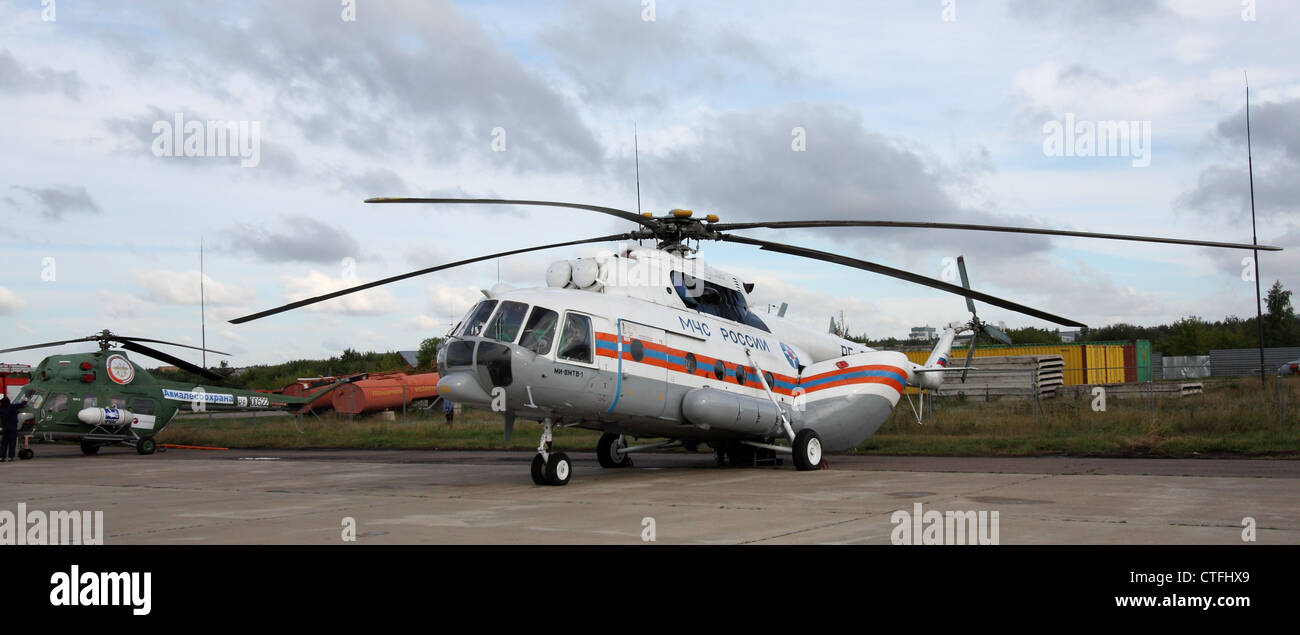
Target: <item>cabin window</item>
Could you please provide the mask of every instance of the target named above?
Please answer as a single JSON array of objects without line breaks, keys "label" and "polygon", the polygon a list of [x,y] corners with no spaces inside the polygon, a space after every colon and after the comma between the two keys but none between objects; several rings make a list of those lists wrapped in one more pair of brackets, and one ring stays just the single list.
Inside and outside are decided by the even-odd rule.
[{"label": "cabin window", "polygon": [[153,415],[155,411],[154,408],[154,402],[152,399],[140,398],[136,398],[131,401],[130,413],[138,415]]},{"label": "cabin window", "polygon": [[502,303],[499,309],[484,331],[484,336],[504,342],[513,342],[518,335],[524,319],[528,311],[528,304],[507,301]]},{"label": "cabin window", "polygon": [[715,362],[713,371],[716,379],[721,380],[725,380],[727,373],[726,367],[722,361],[719,360]]},{"label": "cabin window", "polygon": [[82,401],[82,408],[90,408],[97,407],[97,396],[93,395],[84,395]]},{"label": "cabin window", "polygon": [[456,335],[469,336],[477,336],[479,335],[497,303],[495,300],[485,300],[478,303],[471,311],[468,317],[462,322],[461,329]]},{"label": "cabin window", "polygon": [[566,318],[564,329],[560,340],[557,358],[565,360],[586,363],[593,363],[593,352],[590,320],[587,316],[569,313]]},{"label": "cabin window", "polygon": [[522,335],[520,339],[520,345],[540,355],[545,355],[549,353],[552,347],[558,323],[558,313],[539,306],[534,308]]},{"label": "cabin window", "polygon": [[56,394],[52,394],[46,403],[46,412],[51,414],[66,411],[68,408],[68,394],[57,393]]},{"label": "cabin window", "polygon": [[685,366],[688,373],[693,375],[696,373],[698,366],[698,362],[693,353],[688,352],[685,357]]},{"label": "cabin window", "polygon": [[114,395],[110,397],[110,408],[125,409],[127,402],[126,398],[121,395]]}]

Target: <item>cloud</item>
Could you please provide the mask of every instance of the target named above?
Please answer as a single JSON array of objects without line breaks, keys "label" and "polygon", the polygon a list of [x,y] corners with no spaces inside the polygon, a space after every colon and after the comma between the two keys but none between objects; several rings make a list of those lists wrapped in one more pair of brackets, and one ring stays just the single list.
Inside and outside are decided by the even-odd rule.
[{"label": "cloud", "polygon": [[[1295,218],[1300,211],[1300,181],[1294,177],[1300,170],[1300,117],[1300,98],[1286,101],[1252,105],[1251,110],[1251,144],[1253,153],[1255,210],[1260,221]],[[1208,216],[1225,218],[1240,226],[1249,221],[1251,213],[1250,173],[1244,161],[1247,149],[1244,105],[1239,111],[1219,122],[1214,128],[1213,139],[1220,147],[1241,158],[1228,164],[1212,164],[1201,171],[1194,187],[1180,195],[1175,202],[1176,206],[1193,210]]]},{"label": "cloud", "polygon": [[[304,307],[308,311],[362,315],[386,314],[397,309],[397,302],[394,296],[385,289],[377,288],[346,295],[338,298]],[[321,295],[360,284],[360,280],[339,278],[332,278],[315,270],[311,270],[303,277],[282,276],[285,286],[285,301],[291,302]]]},{"label": "cloud", "polygon": [[27,92],[61,92],[69,99],[78,100],[85,85],[76,71],[57,71],[47,68],[29,70],[16,60],[8,49],[0,49],[0,94],[17,94]]},{"label": "cloud", "polygon": [[687,7],[669,11],[667,6],[658,6],[653,20],[647,20],[641,4],[588,0],[568,2],[565,20],[542,29],[536,39],[554,54],[557,65],[574,80],[574,88],[585,103],[625,108],[658,109],[684,90],[707,91],[748,80],[779,82],[786,91],[805,78],[802,71],[790,65],[732,22],[717,25],[699,22]]},{"label": "cloud", "polygon": [[266,228],[241,224],[229,232],[238,238],[232,240],[226,247],[230,252],[251,254],[266,262],[305,262],[341,265],[344,258],[357,258],[360,254],[360,245],[353,235],[316,218],[298,215],[289,215],[280,217],[281,230],[275,231]]},{"label": "cloud", "polygon": [[440,323],[425,314],[421,314],[413,318],[406,320],[403,324],[407,330],[426,331],[431,331],[437,329]]},{"label": "cloud", "polygon": [[[75,213],[100,213],[100,208],[90,195],[85,187],[65,185],[45,188],[35,188],[15,185],[10,188],[25,195],[40,208],[40,214],[45,218],[56,221],[62,220],[66,214]],[[5,198],[13,205],[18,205],[17,201],[10,197]]]},{"label": "cloud", "polygon": [[1085,26],[1104,25],[1136,25],[1149,18],[1172,15],[1160,0],[1009,0],[1007,4],[1008,14],[1014,18],[1039,22],[1050,22]]},{"label": "cloud", "polygon": [[0,315],[11,315],[16,313],[26,306],[26,302],[20,298],[6,287],[0,285]]},{"label": "cloud", "polygon": [[[775,111],[735,111],[703,116],[695,127],[697,134],[653,158],[657,177],[645,189],[653,190],[660,200],[680,201],[679,206],[720,215],[723,222],[813,219],[921,220],[1010,225],[1039,225],[1036,221],[958,204],[952,190],[977,186],[978,177],[988,168],[987,158],[976,152],[964,165],[951,165],[940,161],[921,145],[865,129],[858,114],[835,105],[793,104]],[[970,232],[862,229],[779,231],[750,229],[739,234],[776,241],[798,242],[802,231],[818,231],[873,260],[883,252],[936,250],[995,259],[1047,249],[1051,242],[1041,237],[989,234],[972,239]],[[791,151],[796,129],[805,135],[806,151]]]},{"label": "cloud", "polygon": [[[323,10],[315,0],[289,0],[271,5],[253,5],[237,21],[224,14],[177,3],[164,3],[157,12],[173,46],[190,54],[181,76],[199,89],[229,85],[237,78],[275,89],[270,97],[279,121],[296,129],[311,145],[343,147],[367,156],[421,156],[435,161],[456,159],[467,152],[499,166],[552,171],[561,166],[583,171],[597,165],[604,153],[570,99],[548,83],[547,79],[498,46],[484,27],[446,0],[374,3],[354,22],[341,21],[338,10]],[[172,72],[173,60],[136,56],[137,73]],[[498,126],[508,131],[507,152],[492,151],[492,130]]]},{"label": "cloud", "polygon": [[214,306],[239,304],[251,301],[255,296],[252,290],[216,281],[210,276],[203,274],[202,294],[200,287],[200,272],[196,270],[181,272],[162,270],[136,272],[133,276],[136,282],[144,286],[145,290],[135,296],[143,300],[162,304],[189,305],[195,306],[203,303]]}]

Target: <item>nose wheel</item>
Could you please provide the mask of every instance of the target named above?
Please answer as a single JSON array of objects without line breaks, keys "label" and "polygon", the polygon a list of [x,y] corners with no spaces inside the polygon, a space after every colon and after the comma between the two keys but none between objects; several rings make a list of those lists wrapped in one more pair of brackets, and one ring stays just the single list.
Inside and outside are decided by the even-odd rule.
[{"label": "nose wheel", "polygon": [[572,464],[567,454],[560,452],[551,452],[553,422],[547,418],[543,423],[543,430],[537,453],[531,462],[530,471],[533,482],[537,485],[549,485],[560,486],[565,485],[569,482],[572,472]]}]

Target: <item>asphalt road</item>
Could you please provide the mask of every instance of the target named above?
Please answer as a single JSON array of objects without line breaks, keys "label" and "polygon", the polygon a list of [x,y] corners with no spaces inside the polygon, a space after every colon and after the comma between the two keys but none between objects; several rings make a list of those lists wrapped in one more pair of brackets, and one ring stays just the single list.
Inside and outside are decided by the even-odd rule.
[{"label": "asphalt road", "polygon": [[97,457],[83,457],[76,446],[40,444],[34,460],[0,464],[0,509],[83,510],[104,510],[105,544],[344,544],[344,529],[353,523],[359,544],[641,544],[653,528],[655,543],[733,544],[756,543],[890,544],[895,511],[975,512],[997,512],[1000,544],[1242,544],[1244,518],[1254,518],[1258,543],[1300,544],[1300,460],[1008,458],[831,456],[829,470],[801,473],[791,467],[741,468],[714,466],[711,454],[641,454],[633,469],[601,470],[591,453],[574,453],[574,479],[565,487],[534,487],[527,472],[532,453],[405,450],[174,450],[142,457],[129,448],[104,448]]}]

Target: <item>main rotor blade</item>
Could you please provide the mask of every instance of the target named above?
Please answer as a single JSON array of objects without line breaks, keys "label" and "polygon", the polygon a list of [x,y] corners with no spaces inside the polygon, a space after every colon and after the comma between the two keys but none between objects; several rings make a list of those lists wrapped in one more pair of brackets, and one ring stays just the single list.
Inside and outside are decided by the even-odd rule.
[{"label": "main rotor blade", "polygon": [[211,349],[207,349],[200,347],[154,339],[128,336],[113,336],[107,339],[123,342],[131,341],[146,342],[150,342],[164,344],[181,347],[223,355],[229,356],[231,354]]},{"label": "main rotor blade", "polygon": [[758,246],[763,249],[830,262],[877,273],[945,291],[1062,325],[1074,327],[1086,327],[1082,323],[983,293],[895,268],[836,254],[778,243],[731,235],[722,235],[719,240]]},{"label": "main rotor blade", "polygon": [[0,353],[4,353],[27,350],[64,345],[65,344],[79,342],[96,341],[98,337],[85,337],[53,342],[44,343],[18,347],[0,350]]},{"label": "main rotor blade", "polygon": [[239,324],[364,290],[429,273],[505,256],[560,247],[591,243],[633,239],[632,234],[616,234],[599,237],[518,249],[482,256],[427,268],[363,284],[294,302],[253,314],[229,320],[230,323]]},{"label": "main rotor blade", "polygon": [[224,381],[224,377],[200,366],[150,347],[130,341],[122,342],[123,348],[158,360],[167,362],[187,371],[215,381]]},{"label": "main rotor blade", "polygon": [[588,210],[610,215],[630,221],[651,229],[656,229],[660,225],[650,218],[624,210],[614,208],[583,204],[562,202],[527,200],[497,199],[428,198],[396,197],[366,198],[365,203],[414,203],[437,204],[482,204],[505,205],[522,205],[560,207]]},{"label": "main rotor blade", "polygon": [[870,227],[947,229],[1048,235],[1175,244],[1209,247],[1269,251],[1282,251],[1282,248],[1274,246],[1133,235],[1087,232],[1008,226],[930,222],[858,220],[805,220],[801,221],[784,221],[712,224],[710,228],[722,231],[758,228],[784,229],[830,227]]}]

